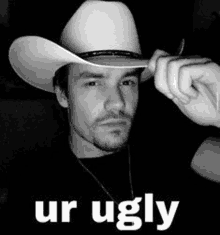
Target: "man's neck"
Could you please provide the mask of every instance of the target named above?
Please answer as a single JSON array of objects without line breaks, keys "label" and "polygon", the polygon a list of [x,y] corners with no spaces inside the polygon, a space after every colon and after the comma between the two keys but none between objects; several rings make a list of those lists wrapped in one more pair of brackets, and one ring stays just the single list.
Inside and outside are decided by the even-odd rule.
[{"label": "man's neck", "polygon": [[76,133],[75,132],[70,135],[69,140],[70,147],[72,151],[76,156],[78,158],[90,158],[103,157],[101,156],[112,154],[112,152],[106,152],[99,149],[92,144],[85,140]]}]

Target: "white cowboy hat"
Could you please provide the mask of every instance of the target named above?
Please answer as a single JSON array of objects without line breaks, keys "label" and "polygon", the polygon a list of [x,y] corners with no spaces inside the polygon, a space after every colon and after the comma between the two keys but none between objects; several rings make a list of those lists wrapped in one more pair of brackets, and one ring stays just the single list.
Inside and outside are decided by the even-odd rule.
[{"label": "white cowboy hat", "polygon": [[[119,68],[132,68],[141,67],[145,68],[141,76],[141,82],[145,81],[152,75],[148,68],[148,60],[143,59],[142,56],[137,32],[134,20],[130,11],[126,5],[120,2],[90,1],[85,1],[73,15],[65,27],[62,33],[60,42],[61,46],[49,40],[36,36],[28,36],[19,38],[14,41],[10,47],[9,52],[9,60],[13,68],[18,75],[27,82],[36,87],[49,92],[54,92],[52,80],[56,71],[65,64],[74,63],[85,64],[104,67]],[[95,56],[101,59],[97,62],[89,61],[90,58]]]}]

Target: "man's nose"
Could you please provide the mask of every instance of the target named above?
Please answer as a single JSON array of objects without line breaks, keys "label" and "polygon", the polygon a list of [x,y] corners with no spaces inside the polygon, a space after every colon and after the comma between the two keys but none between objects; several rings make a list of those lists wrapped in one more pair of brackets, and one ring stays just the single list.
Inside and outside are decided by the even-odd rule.
[{"label": "man's nose", "polygon": [[125,104],[124,98],[121,91],[119,89],[113,88],[108,92],[108,96],[107,99],[105,103],[105,109],[109,111],[112,110],[122,110],[124,108]]}]

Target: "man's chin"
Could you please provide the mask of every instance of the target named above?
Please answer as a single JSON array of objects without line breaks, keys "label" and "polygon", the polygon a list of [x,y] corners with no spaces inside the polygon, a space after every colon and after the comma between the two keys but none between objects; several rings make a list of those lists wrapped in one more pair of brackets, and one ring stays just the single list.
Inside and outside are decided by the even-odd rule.
[{"label": "man's chin", "polygon": [[125,148],[126,146],[126,144],[125,144],[118,146],[119,145],[115,146],[107,144],[101,144],[103,145],[98,144],[94,144],[94,146],[95,146],[101,150],[105,152],[114,153],[114,152],[118,152]]},{"label": "man's chin", "polygon": [[124,141],[116,140],[109,140],[109,139],[104,141],[103,139],[94,139],[94,142],[93,143],[95,146],[103,151],[108,152],[117,152],[121,150],[127,145],[127,141],[123,140]]}]

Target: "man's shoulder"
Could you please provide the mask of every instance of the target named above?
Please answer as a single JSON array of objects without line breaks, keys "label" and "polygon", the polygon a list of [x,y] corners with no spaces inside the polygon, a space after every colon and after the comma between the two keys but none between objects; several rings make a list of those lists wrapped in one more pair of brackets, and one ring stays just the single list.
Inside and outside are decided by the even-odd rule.
[{"label": "man's shoulder", "polygon": [[[56,184],[56,182],[62,182],[68,181],[70,173],[72,176],[80,172],[77,163],[76,165],[75,155],[71,153],[70,149],[60,148],[62,146],[54,146],[50,148],[42,148],[35,151],[31,151],[23,153],[18,154],[12,164],[9,171],[9,180],[13,187],[19,184],[24,190],[27,185],[27,179],[29,178],[32,183],[28,186],[33,189],[39,187],[42,189],[48,187],[45,185],[50,185],[52,190],[52,186]],[[74,179],[76,177],[71,177]]]}]

